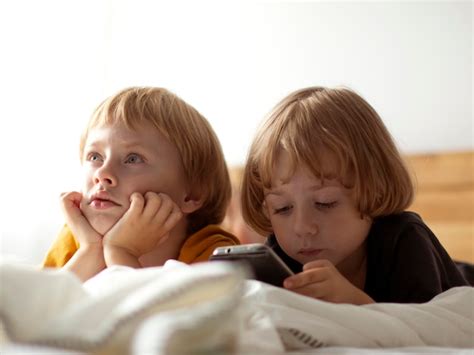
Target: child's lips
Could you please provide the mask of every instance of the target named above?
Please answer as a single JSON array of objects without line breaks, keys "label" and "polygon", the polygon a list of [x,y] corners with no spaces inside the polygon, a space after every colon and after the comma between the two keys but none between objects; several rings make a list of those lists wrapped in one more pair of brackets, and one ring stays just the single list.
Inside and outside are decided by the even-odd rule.
[{"label": "child's lips", "polygon": [[105,209],[117,206],[120,206],[120,204],[114,201],[113,197],[111,196],[109,192],[103,190],[99,191],[98,191],[91,196],[90,201],[89,203],[91,207],[98,209]]},{"label": "child's lips", "polygon": [[91,200],[90,204],[93,208],[100,209],[105,209],[113,207],[119,206],[118,204],[111,200],[96,198],[95,198]]},{"label": "child's lips", "polygon": [[299,254],[308,257],[315,257],[324,249],[307,248],[309,249],[302,249],[297,253]]}]

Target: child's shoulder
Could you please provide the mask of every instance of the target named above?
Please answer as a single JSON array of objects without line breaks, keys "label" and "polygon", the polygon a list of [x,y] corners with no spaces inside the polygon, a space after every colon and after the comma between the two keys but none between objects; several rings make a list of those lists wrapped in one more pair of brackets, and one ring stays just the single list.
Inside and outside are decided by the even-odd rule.
[{"label": "child's shoulder", "polygon": [[210,224],[197,231],[188,237],[187,242],[193,243],[205,240],[214,239],[220,239],[231,240],[235,242],[235,244],[240,244],[239,240],[236,236],[229,232],[225,230],[219,225]]},{"label": "child's shoulder", "polygon": [[368,244],[369,250],[384,250],[391,254],[400,252],[403,250],[415,250],[419,251],[423,249],[430,250],[443,248],[434,234],[424,222],[418,214],[408,211],[381,217],[375,219],[368,237]]},{"label": "child's shoulder", "polygon": [[[424,222],[418,214],[411,212],[404,212],[399,214],[382,217],[376,220],[368,237],[367,250],[368,288],[379,293],[374,299],[392,302],[424,302],[429,300],[437,294],[450,287],[463,285],[467,284],[451,258],[434,234]],[[388,288],[378,286],[380,285],[389,285]],[[407,292],[411,292],[411,296],[407,297]]]},{"label": "child's shoulder", "polygon": [[214,249],[221,246],[237,245],[241,243],[238,238],[232,234],[226,231],[217,225],[208,225],[188,237],[181,248],[179,260],[188,263],[192,263],[200,261],[206,261],[212,253]]},{"label": "child's shoulder", "polygon": [[410,211],[404,211],[404,212],[393,214],[387,216],[377,217],[374,221],[372,232],[376,233],[391,234],[397,235],[404,234],[408,232],[418,231],[420,233],[425,234],[433,234],[429,228],[424,222],[421,217],[417,213]]}]

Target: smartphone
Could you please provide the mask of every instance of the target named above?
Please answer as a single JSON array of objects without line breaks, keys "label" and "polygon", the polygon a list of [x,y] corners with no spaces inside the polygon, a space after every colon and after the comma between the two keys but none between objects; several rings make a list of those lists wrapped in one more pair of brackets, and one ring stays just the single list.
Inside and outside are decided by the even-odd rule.
[{"label": "smartphone", "polygon": [[209,260],[214,261],[214,260],[240,262],[248,265],[254,279],[282,288],[284,279],[294,274],[291,270],[272,249],[265,245],[260,243],[255,243],[253,244],[246,244],[233,246],[219,247],[215,249]]}]

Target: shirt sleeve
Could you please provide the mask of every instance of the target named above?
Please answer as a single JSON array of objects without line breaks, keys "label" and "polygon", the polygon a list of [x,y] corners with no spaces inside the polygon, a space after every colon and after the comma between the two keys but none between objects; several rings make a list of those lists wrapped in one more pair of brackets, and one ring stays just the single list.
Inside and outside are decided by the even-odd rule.
[{"label": "shirt sleeve", "polygon": [[69,228],[65,224],[60,232],[58,236],[48,251],[42,265],[44,267],[63,267],[80,247]]},{"label": "shirt sleeve", "polygon": [[212,225],[205,228],[191,236],[186,240],[181,249],[178,259],[180,261],[189,264],[197,262],[207,261],[215,248],[222,246],[238,245],[240,243],[237,237],[215,226]]}]

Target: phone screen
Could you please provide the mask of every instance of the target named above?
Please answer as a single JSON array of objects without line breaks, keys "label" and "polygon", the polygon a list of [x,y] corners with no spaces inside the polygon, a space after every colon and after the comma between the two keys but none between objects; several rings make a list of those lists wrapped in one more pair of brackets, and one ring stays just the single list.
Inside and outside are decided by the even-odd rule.
[{"label": "phone screen", "polygon": [[254,279],[280,287],[282,287],[284,279],[294,274],[291,270],[272,249],[263,244],[256,243],[254,244],[247,244],[235,246],[219,247],[215,249],[209,260],[233,261],[247,264],[252,272]]}]

